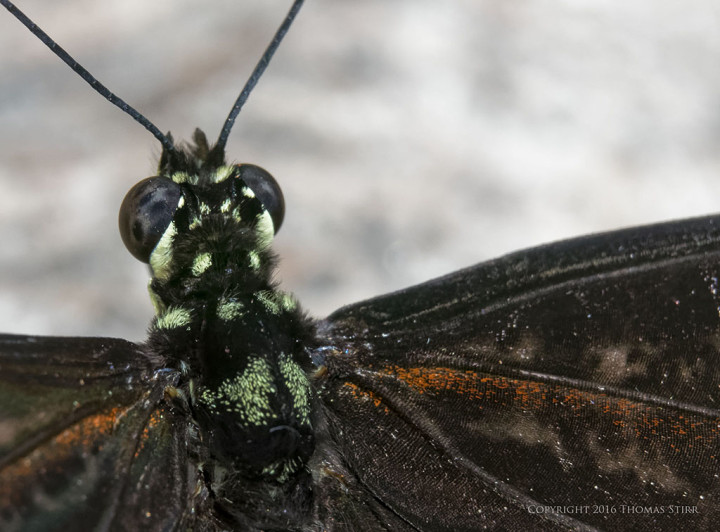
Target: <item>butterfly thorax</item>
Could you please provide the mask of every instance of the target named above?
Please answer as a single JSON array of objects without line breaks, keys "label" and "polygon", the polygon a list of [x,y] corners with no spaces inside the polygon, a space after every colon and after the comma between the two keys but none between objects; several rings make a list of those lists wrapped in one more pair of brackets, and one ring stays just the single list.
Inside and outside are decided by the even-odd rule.
[{"label": "butterfly thorax", "polygon": [[275,259],[269,248],[278,223],[257,193],[256,174],[262,170],[250,165],[213,164],[208,155],[199,157],[196,150],[185,154],[180,164],[161,160],[162,177],[151,178],[149,195],[144,189],[136,203],[151,212],[174,204],[171,217],[161,224],[166,226],[149,256],[152,278],[148,287],[157,313],[151,326],[149,345],[184,375],[181,394],[188,403],[215,460],[233,472],[247,477],[287,483],[302,470],[313,451],[310,384],[299,362],[303,357],[303,339],[309,335],[309,324],[290,295],[278,290],[272,281]]}]

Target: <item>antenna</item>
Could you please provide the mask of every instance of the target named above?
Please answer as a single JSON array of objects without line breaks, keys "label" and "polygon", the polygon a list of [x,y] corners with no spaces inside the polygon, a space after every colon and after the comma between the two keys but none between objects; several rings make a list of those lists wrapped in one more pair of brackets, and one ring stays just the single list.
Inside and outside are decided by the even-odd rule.
[{"label": "antenna", "polygon": [[271,42],[261,57],[235,102],[225,122],[214,148],[220,150],[224,150],[228,137],[236,119],[242,107],[247,100],[251,92],[264,72],[274,54],[291,25],[296,15],[303,4],[304,0],[295,0],[290,9],[283,22],[276,32]]},{"label": "antenna", "polygon": [[[164,151],[171,155],[177,155],[172,138],[169,134],[165,135],[147,118],[112,92],[81,65],[9,0],[0,0],[0,4],[4,7],[25,26],[43,43],[97,92],[132,118],[150,132],[162,144]],[[259,61],[235,102],[225,122],[215,147],[222,153],[235,120],[248,97],[262,75],[302,5],[304,0],[295,0],[281,25]]]},{"label": "antenna", "polygon": [[147,118],[112,92],[91,74],[19,9],[9,0],[0,0],[0,3],[54,53],[85,81],[96,91],[144,127],[159,140],[166,151],[175,152],[174,145],[172,139],[164,134]]}]

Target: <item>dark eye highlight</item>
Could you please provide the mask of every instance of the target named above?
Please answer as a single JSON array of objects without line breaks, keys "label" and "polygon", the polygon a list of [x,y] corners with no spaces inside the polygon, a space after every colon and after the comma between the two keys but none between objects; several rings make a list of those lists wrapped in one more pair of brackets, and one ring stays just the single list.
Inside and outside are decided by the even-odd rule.
[{"label": "dark eye highlight", "polygon": [[121,206],[119,216],[119,226],[122,239],[126,247],[134,257],[147,264],[151,254],[165,231],[172,221],[182,194],[180,186],[168,178],[155,176],[147,178],[136,184],[126,195]]}]

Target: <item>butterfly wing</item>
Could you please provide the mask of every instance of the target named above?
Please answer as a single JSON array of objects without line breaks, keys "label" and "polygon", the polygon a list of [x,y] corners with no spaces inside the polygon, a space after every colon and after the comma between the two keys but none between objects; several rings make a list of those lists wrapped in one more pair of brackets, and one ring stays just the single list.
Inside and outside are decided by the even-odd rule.
[{"label": "butterfly wing", "polygon": [[45,530],[111,529],[116,530],[168,530],[189,519],[195,479],[187,463],[187,424],[168,408],[163,398],[166,389],[177,380],[176,372],[158,369],[158,364],[138,345],[119,339],[34,337],[2,335],[0,339],[0,521],[0,529]]},{"label": "butterfly wing", "polygon": [[639,529],[673,525],[698,529],[712,527],[720,518],[720,315],[720,217],[709,217],[579,238],[517,253],[408,289],[340,309],[321,324],[320,334],[326,347],[314,352],[327,368],[319,381],[330,437],[340,451],[342,466],[351,473],[343,482],[357,486],[411,526],[423,530],[474,530],[483,526],[503,528],[606,528]]}]

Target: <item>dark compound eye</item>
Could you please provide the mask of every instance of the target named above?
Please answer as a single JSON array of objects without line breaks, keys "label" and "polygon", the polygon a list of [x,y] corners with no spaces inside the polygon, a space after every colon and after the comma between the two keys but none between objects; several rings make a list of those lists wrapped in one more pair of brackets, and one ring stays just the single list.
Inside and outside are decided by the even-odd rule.
[{"label": "dark compound eye", "polygon": [[180,186],[166,177],[149,177],[136,184],[126,195],[121,206],[119,216],[119,226],[122,239],[126,247],[134,257],[147,264],[151,254],[167,228],[171,223],[182,194]]},{"label": "dark compound eye", "polygon": [[238,165],[239,173],[237,177],[243,181],[255,194],[258,199],[269,213],[273,221],[275,235],[277,233],[283,221],[285,212],[285,206],[283,194],[277,182],[270,173],[258,166],[250,164],[243,164]]}]

